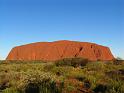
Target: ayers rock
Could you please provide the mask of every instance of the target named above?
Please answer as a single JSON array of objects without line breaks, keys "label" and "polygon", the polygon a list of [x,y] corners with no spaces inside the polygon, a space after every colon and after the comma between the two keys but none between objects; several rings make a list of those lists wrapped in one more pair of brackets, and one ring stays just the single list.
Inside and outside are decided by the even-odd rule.
[{"label": "ayers rock", "polygon": [[100,60],[105,61],[114,59],[114,58],[109,48],[105,46],[102,46],[97,44],[85,42],[81,42],[73,41],[61,40],[63,41],[47,42],[43,42],[33,43],[25,45],[14,47],[9,54],[7,58],[7,60],[45,60],[52,61],[61,59],[66,58],[70,58],[79,57],[86,58],[92,61]]}]

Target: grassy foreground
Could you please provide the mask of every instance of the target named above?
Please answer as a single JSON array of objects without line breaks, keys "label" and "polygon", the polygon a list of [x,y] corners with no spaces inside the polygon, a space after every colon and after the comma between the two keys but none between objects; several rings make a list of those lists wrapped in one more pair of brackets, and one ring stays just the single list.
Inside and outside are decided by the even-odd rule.
[{"label": "grassy foreground", "polygon": [[48,62],[48,63],[37,61],[26,62],[20,61],[9,61],[0,63],[0,93],[124,93],[124,64],[116,64],[112,62],[88,62],[87,60],[77,59],[63,59],[65,60],[60,60],[56,62]]}]

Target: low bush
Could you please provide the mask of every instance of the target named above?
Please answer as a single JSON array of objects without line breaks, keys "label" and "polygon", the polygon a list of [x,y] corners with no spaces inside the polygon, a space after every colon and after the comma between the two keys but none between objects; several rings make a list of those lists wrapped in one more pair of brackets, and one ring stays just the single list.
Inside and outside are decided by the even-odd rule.
[{"label": "low bush", "polygon": [[113,62],[115,65],[119,65],[124,64],[124,60],[114,59]]},{"label": "low bush", "polygon": [[[17,89],[11,88],[6,88],[4,91],[3,89],[2,93],[20,93]],[[1,93],[1,92],[0,92],[0,93]]]},{"label": "low bush", "polygon": [[55,62],[56,66],[70,66],[77,67],[82,66],[80,67],[85,66],[86,66],[86,64],[90,61],[88,59],[78,58],[66,58],[59,60]]},{"label": "low bush", "polygon": [[106,93],[107,89],[107,86],[102,84],[99,84],[95,87],[94,92],[97,93]]}]

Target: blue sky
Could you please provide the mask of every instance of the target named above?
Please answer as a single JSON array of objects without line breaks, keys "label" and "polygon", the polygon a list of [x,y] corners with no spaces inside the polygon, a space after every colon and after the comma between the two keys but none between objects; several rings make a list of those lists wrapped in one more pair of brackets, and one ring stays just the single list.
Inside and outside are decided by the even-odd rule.
[{"label": "blue sky", "polygon": [[124,1],[122,0],[0,0],[0,59],[5,59],[12,47],[24,44],[35,42],[63,40],[72,40],[77,41],[92,42],[110,47],[114,56],[118,56],[119,57],[124,58],[124,10]]}]

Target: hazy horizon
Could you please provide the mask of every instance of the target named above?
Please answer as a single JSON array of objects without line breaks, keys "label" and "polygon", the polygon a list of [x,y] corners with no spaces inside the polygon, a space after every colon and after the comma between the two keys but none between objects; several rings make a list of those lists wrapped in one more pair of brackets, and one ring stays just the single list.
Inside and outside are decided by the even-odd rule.
[{"label": "hazy horizon", "polygon": [[0,59],[5,59],[10,51],[13,47],[30,43],[39,42],[50,41],[67,40],[85,42],[90,42],[99,44],[110,48],[112,52],[115,57],[120,57],[124,59],[124,42],[123,44],[124,38],[124,1],[122,0],[64,0],[60,1],[54,0],[44,0],[46,1],[40,0],[0,0],[0,12],[1,10],[0,19]]}]

